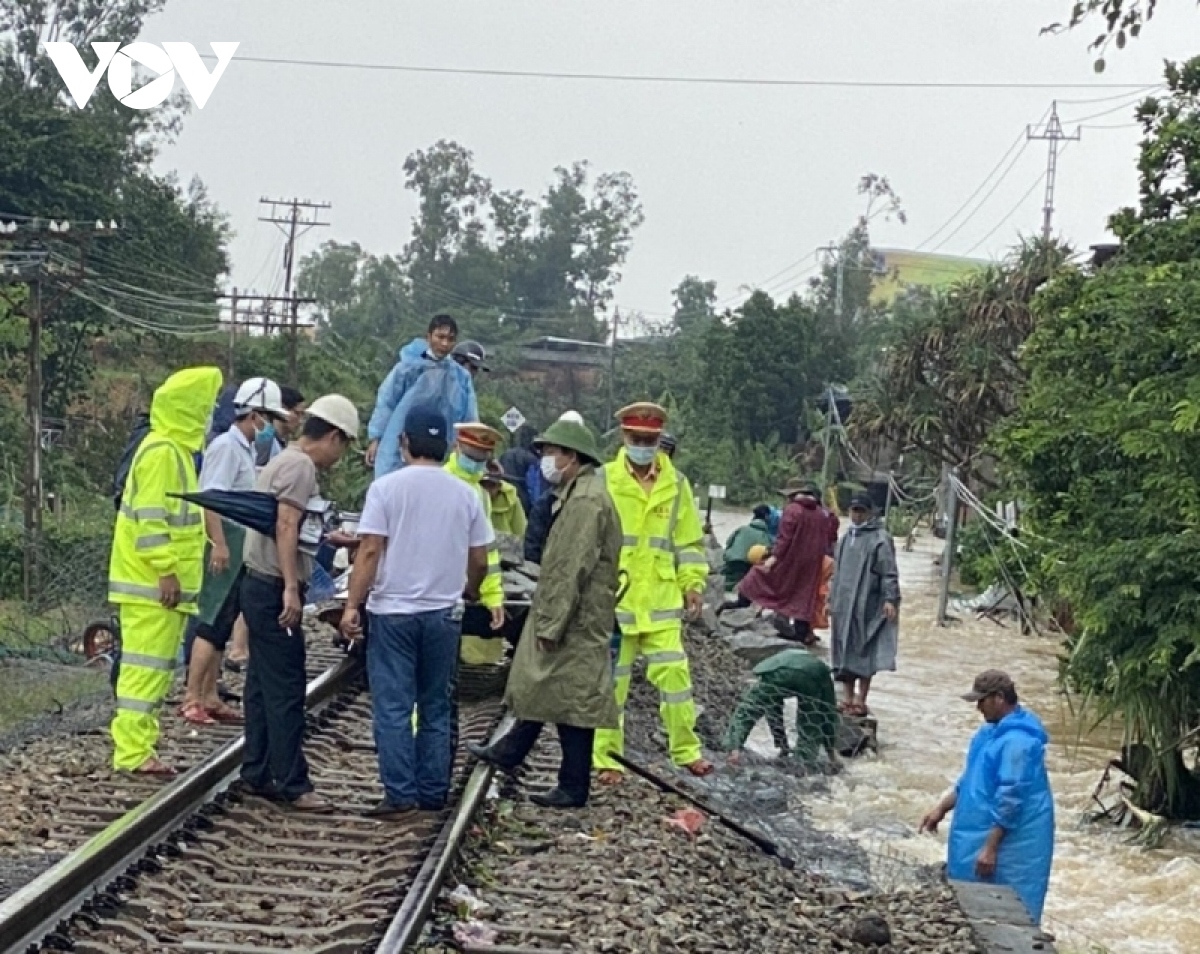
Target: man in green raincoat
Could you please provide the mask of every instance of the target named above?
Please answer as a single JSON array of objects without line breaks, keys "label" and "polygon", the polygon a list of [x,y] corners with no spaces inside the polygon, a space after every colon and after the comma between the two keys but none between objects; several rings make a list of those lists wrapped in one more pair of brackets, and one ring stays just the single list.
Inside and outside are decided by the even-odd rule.
[{"label": "man in green raincoat", "polygon": [[813,765],[824,750],[833,766],[838,764],[835,746],[839,717],[831,670],[825,662],[807,650],[798,648],[775,653],[755,666],[753,671],[760,679],[743,694],[727,728],[724,747],[729,753],[729,762],[735,765],[754,725],[765,716],[774,742],[783,757],[792,751],[785,728],[783,707],[786,699],[796,699],[796,737],[794,752],[798,760]]},{"label": "man in green raincoat", "polygon": [[623,537],[618,515],[599,472],[600,454],[594,437],[585,424],[560,419],[536,440],[542,474],[553,487],[553,525],[544,550],[541,575],[514,659],[504,700],[518,723],[504,736],[488,746],[468,745],[469,752],[507,772],[520,765],[535,745],[545,723],[556,724],[562,751],[557,787],[547,793],[531,795],[531,801],[544,807],[573,808],[587,804],[595,728],[615,728],[619,721],[612,681],[609,644],[615,618],[619,560]]}]

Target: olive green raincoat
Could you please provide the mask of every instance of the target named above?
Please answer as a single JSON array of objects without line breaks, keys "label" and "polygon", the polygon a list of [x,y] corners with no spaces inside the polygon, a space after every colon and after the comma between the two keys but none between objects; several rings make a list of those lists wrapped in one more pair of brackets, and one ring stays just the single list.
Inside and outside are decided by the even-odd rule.
[{"label": "olive green raincoat", "polygon": [[[512,665],[505,701],[517,719],[587,728],[614,728],[619,724],[611,673],[610,639],[614,626],[622,532],[617,513],[600,474],[590,465],[583,468],[572,483],[555,491],[554,509],[558,513],[547,542],[536,592]],[[538,640],[554,642],[554,649],[542,650]]]}]

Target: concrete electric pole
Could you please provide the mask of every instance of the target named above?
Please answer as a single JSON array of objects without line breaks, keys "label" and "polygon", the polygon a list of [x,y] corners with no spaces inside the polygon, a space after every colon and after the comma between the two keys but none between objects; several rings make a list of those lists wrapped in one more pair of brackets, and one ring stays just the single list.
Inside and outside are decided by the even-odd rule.
[{"label": "concrete electric pole", "polygon": [[[312,228],[327,226],[331,223],[318,221],[320,212],[331,208],[331,203],[320,203],[294,198],[290,200],[261,198],[259,203],[271,206],[271,214],[259,219],[280,226],[286,237],[284,256],[285,272],[284,297],[290,299],[290,335],[288,364],[289,374],[294,383],[297,375],[298,319],[299,300],[294,298],[292,286],[294,273],[296,240]],[[312,214],[309,219],[302,218],[302,210],[309,210]],[[284,207],[288,210],[282,217],[278,211],[279,207]]]}]

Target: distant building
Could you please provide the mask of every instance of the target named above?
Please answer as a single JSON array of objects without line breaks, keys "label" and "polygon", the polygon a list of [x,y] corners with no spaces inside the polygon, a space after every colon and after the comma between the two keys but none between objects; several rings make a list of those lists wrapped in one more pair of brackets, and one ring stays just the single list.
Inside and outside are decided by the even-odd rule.
[{"label": "distant building", "polygon": [[564,396],[574,405],[578,403],[582,392],[599,387],[601,375],[610,367],[611,349],[608,344],[574,339],[546,336],[521,344],[519,352],[519,378],[536,383],[548,393]]}]

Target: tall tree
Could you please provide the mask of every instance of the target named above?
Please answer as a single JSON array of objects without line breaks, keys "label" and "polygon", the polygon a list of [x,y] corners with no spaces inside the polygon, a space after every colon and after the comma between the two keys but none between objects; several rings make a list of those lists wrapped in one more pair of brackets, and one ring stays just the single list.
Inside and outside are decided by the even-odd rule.
[{"label": "tall tree", "polygon": [[1140,149],[1141,201],[1138,208],[1121,210],[1109,222],[1122,244],[1117,256],[1092,274],[1065,272],[1038,297],[1037,326],[1022,355],[1031,382],[1019,409],[1000,434],[997,445],[1029,507],[1030,530],[1047,540],[1045,572],[1070,603],[1076,623],[1064,672],[1068,683],[1097,703],[1101,714],[1118,714],[1129,742],[1144,745],[1148,761],[1137,795],[1145,807],[1171,815],[1200,815],[1196,797],[1200,784],[1185,767],[1180,750],[1195,745],[1200,716],[1200,600],[1194,583],[1200,574],[1200,491],[1194,469],[1200,453],[1200,351],[1196,347],[1195,315],[1200,312],[1200,263],[1194,255],[1200,236],[1200,177],[1194,171],[1195,142],[1200,142],[1200,60],[1167,68],[1168,93],[1138,109],[1145,132]]}]

